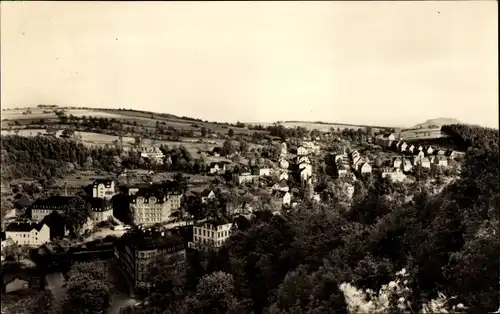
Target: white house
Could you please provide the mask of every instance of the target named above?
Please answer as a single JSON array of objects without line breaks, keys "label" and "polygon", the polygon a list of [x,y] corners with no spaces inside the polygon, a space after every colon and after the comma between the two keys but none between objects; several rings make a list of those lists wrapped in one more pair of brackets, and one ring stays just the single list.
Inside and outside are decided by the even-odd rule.
[{"label": "white house", "polygon": [[401,152],[405,152],[407,150],[408,146],[409,145],[405,142],[403,142],[400,146],[400,150]]},{"label": "white house", "polygon": [[259,171],[259,176],[270,176],[271,174],[271,169],[269,168],[260,168]]},{"label": "white house", "polygon": [[411,171],[412,167],[413,167],[409,159],[404,159],[403,162],[403,170],[404,172],[408,172]]},{"label": "white house", "polygon": [[418,151],[417,155],[416,156],[417,159],[421,159],[425,157],[425,153],[422,151]]},{"label": "white house", "polygon": [[209,199],[214,199],[216,196],[213,190],[206,189],[201,192],[201,197],[202,203],[206,203]]},{"label": "white house", "polygon": [[407,148],[407,151],[413,154],[416,149],[416,148],[413,144],[411,145]]},{"label": "white house", "polygon": [[406,176],[403,172],[399,171],[399,168],[396,172],[394,169],[395,168],[386,168],[382,170],[382,178],[384,178],[388,177],[392,180],[396,182],[401,182],[405,180]]},{"label": "white house", "polygon": [[352,199],[353,194],[355,189],[353,185],[348,183],[345,183],[344,185],[345,191],[349,199]]},{"label": "white house", "polygon": [[209,170],[210,174],[223,174],[226,170],[226,162],[211,162]]},{"label": "white house", "polygon": [[110,202],[105,200],[101,198],[91,198],[89,201],[91,207],[92,215],[91,213],[91,218],[94,223],[98,223],[112,219],[113,213],[113,208]]},{"label": "white house", "polygon": [[287,160],[283,159],[282,158],[279,162],[279,166],[283,169],[288,169],[289,167],[289,162]]},{"label": "white house", "polygon": [[98,198],[102,198],[111,199],[115,194],[115,183],[113,180],[109,180],[99,179],[94,181],[92,186],[93,188],[92,192],[93,190],[92,196]]},{"label": "white house", "polygon": [[229,237],[232,231],[232,223],[225,220],[212,220],[214,221],[207,222],[197,225],[193,227],[193,241],[188,243],[188,247],[195,249],[207,250],[214,249],[219,249]]},{"label": "white house", "polygon": [[422,167],[430,169],[431,165],[430,160],[426,157],[419,159],[419,162]]},{"label": "white house", "polygon": [[246,172],[248,173],[234,174],[233,173],[232,179],[233,177],[233,182],[239,185],[246,183],[252,182],[258,180],[259,175],[251,175],[253,174]]},{"label": "white house", "polygon": [[362,158],[359,158],[357,161],[353,162],[353,167],[356,171],[360,170],[361,165],[365,162]]},{"label": "white house", "polygon": [[398,157],[394,159],[393,163],[393,167],[396,168],[401,168],[402,162],[401,158]]},{"label": "white house", "polygon": [[281,145],[281,149],[282,153],[284,150],[285,154],[287,150],[287,146],[286,142],[282,142]]},{"label": "white house", "polygon": [[306,148],[302,146],[301,146],[297,148],[297,155],[302,156],[304,156],[308,154],[308,152]]},{"label": "white house", "polygon": [[447,167],[448,165],[448,161],[446,157],[440,155],[436,157],[434,161],[436,165],[443,167]]},{"label": "white house", "polygon": [[434,151],[434,149],[430,146],[426,148],[425,153],[428,155],[432,155]]},{"label": "white house", "polygon": [[390,147],[392,143],[396,140],[396,137],[394,133],[389,133],[391,134],[387,134],[383,135],[382,142],[384,146],[389,147]]},{"label": "white house", "polygon": [[291,204],[291,193],[287,191],[276,191],[275,194],[275,196],[279,197],[281,200],[283,206],[290,206]]},{"label": "white house", "polygon": [[366,162],[365,163],[364,162],[360,168],[360,172],[363,174],[371,173],[372,172],[372,168],[370,164]]},{"label": "white house", "polygon": [[287,172],[282,172],[279,177],[280,182],[282,180],[283,180],[287,181],[289,178],[289,176]]},{"label": "white house", "polygon": [[298,164],[305,163],[309,164],[311,163],[309,158],[306,156],[302,156],[297,158],[297,162]]},{"label": "white house", "polygon": [[11,239],[16,245],[37,247],[49,242],[50,240],[50,228],[46,224],[27,222],[13,222],[6,227],[5,234],[6,239]]}]

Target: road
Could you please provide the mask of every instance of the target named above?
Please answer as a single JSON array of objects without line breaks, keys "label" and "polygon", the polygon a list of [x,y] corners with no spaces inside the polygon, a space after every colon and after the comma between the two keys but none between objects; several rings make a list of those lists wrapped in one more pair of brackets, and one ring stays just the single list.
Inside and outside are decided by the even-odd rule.
[{"label": "road", "polygon": [[65,281],[63,276],[61,272],[57,272],[55,273],[51,273],[46,275],[47,287],[52,293],[57,301],[62,301],[65,299],[66,295],[66,290],[63,286],[63,285]]}]

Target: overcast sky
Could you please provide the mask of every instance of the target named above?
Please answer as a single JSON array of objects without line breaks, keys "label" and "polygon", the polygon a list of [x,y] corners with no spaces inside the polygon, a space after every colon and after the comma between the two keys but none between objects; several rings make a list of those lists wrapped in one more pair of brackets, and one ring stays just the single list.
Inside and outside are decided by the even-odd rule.
[{"label": "overcast sky", "polygon": [[431,118],[450,117],[466,122],[498,127],[498,18],[496,1],[330,2],[19,2],[3,2],[1,6],[1,107],[48,104],[140,109],[221,121],[272,122],[278,120],[322,121],[382,125],[411,126]]}]

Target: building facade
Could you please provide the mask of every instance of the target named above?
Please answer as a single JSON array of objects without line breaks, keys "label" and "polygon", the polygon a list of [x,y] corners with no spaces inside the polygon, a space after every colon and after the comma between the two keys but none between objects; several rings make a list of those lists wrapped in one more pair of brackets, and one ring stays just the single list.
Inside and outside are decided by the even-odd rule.
[{"label": "building facade", "polygon": [[190,248],[203,251],[212,250],[216,250],[220,248],[229,237],[231,234],[232,223],[226,220],[215,220],[210,222],[206,222],[193,227],[193,241],[188,244]]},{"label": "building facade", "polygon": [[98,198],[94,197],[90,199],[89,198],[89,202],[91,207],[92,213],[91,218],[94,223],[98,223],[112,219],[113,213],[113,208],[110,202],[102,198]]},{"label": "building facade", "polygon": [[6,227],[5,234],[6,239],[11,239],[16,245],[36,247],[40,246],[50,241],[50,228],[46,224],[27,222],[13,222]]},{"label": "building facade", "polygon": [[185,247],[183,239],[179,236],[166,231],[159,231],[143,230],[137,229],[126,234],[116,241],[114,247],[114,256],[126,278],[129,285],[133,290],[140,288],[146,288],[150,286],[152,278],[149,277],[150,267],[157,261],[170,258],[176,256],[182,259],[185,259]]},{"label": "building facade", "polygon": [[42,221],[44,217],[50,215],[54,210],[61,214],[63,214],[67,209],[70,203],[76,197],[72,196],[52,196],[45,199],[38,199],[32,204],[31,215],[31,219],[36,222]]},{"label": "building facade", "polygon": [[92,197],[97,198],[102,198],[111,199],[115,194],[115,182],[112,180],[103,180],[99,179],[99,180],[94,181],[92,185]]}]

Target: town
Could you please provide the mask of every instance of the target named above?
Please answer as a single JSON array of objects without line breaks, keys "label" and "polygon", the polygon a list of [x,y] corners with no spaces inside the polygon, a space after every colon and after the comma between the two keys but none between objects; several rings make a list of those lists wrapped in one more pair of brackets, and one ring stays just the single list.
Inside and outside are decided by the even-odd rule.
[{"label": "town", "polygon": [[500,244],[500,194],[498,100],[498,1],[152,1],[148,2],[74,1],[1,1],[0,184],[2,314],[247,314],[499,313]]},{"label": "town", "polygon": [[[335,199],[348,207],[360,188],[359,182],[369,183],[373,180],[389,180],[392,184],[411,185],[418,181],[428,185],[437,191],[446,183],[457,179],[465,153],[457,149],[419,144],[419,140],[404,141],[404,132],[392,133],[382,129],[375,133],[371,128],[352,130],[308,131],[304,129],[287,129],[280,125],[276,125],[282,134],[278,137],[262,138],[251,148],[242,136],[235,136],[232,129],[228,129],[223,145],[199,151],[200,159],[187,171],[161,171],[179,164],[179,154],[190,154],[182,145],[170,150],[154,140],[149,144],[146,139],[137,140],[132,147],[126,149],[116,142],[115,153],[108,157],[121,164],[116,172],[98,176],[99,166],[94,163],[78,171],[72,170],[59,181],[61,187],[42,197],[34,198],[32,202],[22,200],[28,191],[33,195],[41,195],[44,187],[38,182],[14,183],[2,189],[14,192],[17,207],[5,216],[2,237],[2,262],[16,259],[30,265],[4,274],[3,292],[10,293],[25,289],[48,289],[60,298],[72,264],[80,262],[107,261],[121,283],[122,300],[139,303],[149,294],[154,281],[151,275],[151,269],[159,259],[186,258],[195,251],[206,269],[211,254],[217,254],[234,232],[265,212],[278,215]],[[30,138],[45,141],[55,140],[77,143],[79,138],[65,131],[56,136]],[[74,177],[79,173],[77,182],[90,182],[86,185],[76,186],[64,178]]]}]

